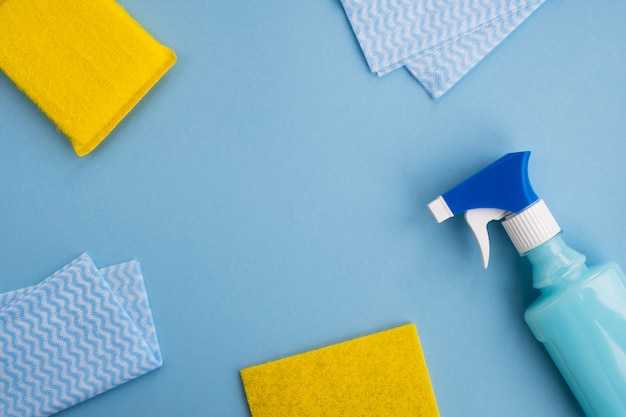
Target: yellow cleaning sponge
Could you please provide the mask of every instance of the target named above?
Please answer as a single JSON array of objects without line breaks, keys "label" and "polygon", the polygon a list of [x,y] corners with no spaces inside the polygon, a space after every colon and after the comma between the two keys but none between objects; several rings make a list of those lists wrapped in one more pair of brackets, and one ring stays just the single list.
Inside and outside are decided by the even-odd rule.
[{"label": "yellow cleaning sponge", "polygon": [[173,52],[156,41],[113,0],[0,0],[0,67],[17,86],[29,96],[70,139],[77,154],[82,156],[93,150],[174,63],[176,58]]},{"label": "yellow cleaning sponge", "polygon": [[272,362],[244,369],[241,372],[247,398],[253,417],[383,417],[439,417],[438,410],[416,329],[412,323],[396,328]]}]

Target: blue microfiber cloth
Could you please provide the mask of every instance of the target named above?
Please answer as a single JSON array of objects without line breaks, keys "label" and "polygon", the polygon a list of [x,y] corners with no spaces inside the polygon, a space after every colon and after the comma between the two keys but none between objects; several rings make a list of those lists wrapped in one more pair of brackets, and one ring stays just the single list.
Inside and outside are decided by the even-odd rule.
[{"label": "blue microfiber cloth", "polygon": [[404,65],[433,98],[440,97],[540,6],[546,0],[342,0],[344,9],[371,70],[381,76]]},{"label": "blue microfiber cloth", "polygon": [[98,270],[87,254],[83,254],[39,284],[0,295],[0,416],[7,417],[49,416],[162,366],[161,355],[139,264],[133,261]]}]

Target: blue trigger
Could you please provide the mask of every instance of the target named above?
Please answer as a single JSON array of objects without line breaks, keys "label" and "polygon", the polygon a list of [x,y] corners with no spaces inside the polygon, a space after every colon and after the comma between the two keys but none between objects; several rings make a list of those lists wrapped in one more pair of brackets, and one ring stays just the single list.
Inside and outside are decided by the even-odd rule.
[{"label": "blue trigger", "polygon": [[489,208],[498,209],[517,214],[539,199],[531,186],[528,175],[528,163],[530,155],[530,151],[507,154],[479,172],[442,195],[450,210],[455,214],[478,208]]}]

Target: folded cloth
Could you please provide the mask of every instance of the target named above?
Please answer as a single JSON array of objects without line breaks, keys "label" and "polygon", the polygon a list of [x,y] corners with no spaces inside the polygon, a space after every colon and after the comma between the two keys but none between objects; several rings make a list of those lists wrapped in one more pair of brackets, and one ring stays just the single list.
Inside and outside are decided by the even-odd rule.
[{"label": "folded cloth", "polygon": [[82,156],[92,151],[113,129],[174,63],[176,58],[174,52],[161,45],[113,0],[0,0],[0,67],[15,84],[28,95],[71,141],[77,154]]},{"label": "folded cloth", "polygon": [[162,366],[161,355],[139,264],[133,261],[98,270],[88,255],[84,254],[37,285],[0,294],[0,415],[4,417],[36,417],[49,416]]},{"label": "folded cloth", "polygon": [[449,89],[546,0],[341,0],[351,25],[371,70],[381,76],[404,65],[434,99],[439,97]]},{"label": "folded cloth", "polygon": [[412,323],[399,327],[241,370],[241,375],[250,409],[253,417],[319,417],[330,416],[353,417],[397,417],[401,416],[422,417],[440,417],[416,328]]},{"label": "folded cloth", "polygon": [[446,43],[440,47],[409,59],[405,65],[407,69],[422,85],[431,97],[438,98],[447,91],[477,64],[543,3],[543,1],[539,1],[515,10],[488,23],[478,27],[454,40]]}]

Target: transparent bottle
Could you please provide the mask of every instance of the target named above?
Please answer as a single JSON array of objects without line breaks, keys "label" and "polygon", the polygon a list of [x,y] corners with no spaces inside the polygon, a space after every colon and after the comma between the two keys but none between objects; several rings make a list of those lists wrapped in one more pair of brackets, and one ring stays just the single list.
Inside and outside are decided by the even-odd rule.
[{"label": "transparent bottle", "polygon": [[606,263],[590,266],[585,265],[585,256],[567,246],[560,234],[550,240],[524,254],[532,264],[533,286],[541,291],[541,296],[526,310],[525,320],[535,336],[545,347],[587,415],[595,417],[626,417],[626,279],[620,267],[614,263]]},{"label": "transparent bottle", "polygon": [[526,310],[525,319],[537,339],[542,342],[587,415],[591,417],[626,417],[626,279],[620,267],[614,263],[604,263],[587,267],[585,256],[565,245],[560,228],[544,201],[535,194],[528,177],[528,159],[531,152],[519,152],[506,155],[435,199],[428,206],[438,223],[463,212],[479,244],[485,269],[489,259],[489,242],[487,225],[490,221],[499,220],[519,253],[532,262],[533,286],[541,291],[541,296]]}]

